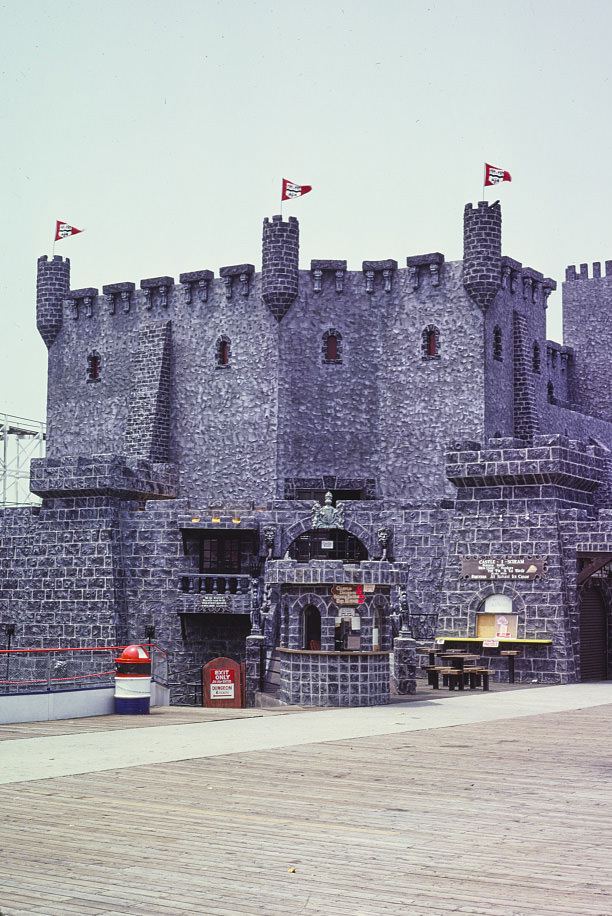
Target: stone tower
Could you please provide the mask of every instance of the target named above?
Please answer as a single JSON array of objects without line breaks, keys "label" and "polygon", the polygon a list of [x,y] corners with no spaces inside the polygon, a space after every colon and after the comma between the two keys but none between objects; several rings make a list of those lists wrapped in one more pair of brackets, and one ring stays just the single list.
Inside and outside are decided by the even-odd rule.
[{"label": "stone tower", "polygon": [[266,218],[263,225],[262,256],[262,298],[276,319],[280,321],[286,313],[298,294],[299,227],[297,219],[291,216],[287,222],[283,222],[281,216],[277,215],[270,221]]},{"label": "stone tower", "polygon": [[464,277],[463,281],[466,291],[484,313],[494,299],[501,285],[501,208],[498,201],[491,205],[484,201],[480,201],[476,210],[468,203],[464,211]]},{"label": "stone tower", "polygon": [[37,287],[37,327],[48,349],[55,340],[62,326],[63,300],[68,294],[70,289],[70,262],[68,258],[64,259],[57,254],[50,262],[46,255],[38,258]]}]

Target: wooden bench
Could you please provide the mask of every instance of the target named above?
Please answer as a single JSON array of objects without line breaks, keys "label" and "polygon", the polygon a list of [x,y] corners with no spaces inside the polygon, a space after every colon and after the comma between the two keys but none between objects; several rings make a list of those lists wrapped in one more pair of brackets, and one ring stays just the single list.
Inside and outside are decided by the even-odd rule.
[{"label": "wooden bench", "polygon": [[449,690],[454,690],[456,686],[460,690],[464,690],[467,676],[467,672],[463,669],[450,667],[442,670],[443,680],[443,684],[448,686]]},{"label": "wooden bench", "polygon": [[482,688],[485,692],[489,690],[489,670],[487,667],[475,666],[464,670],[467,676],[469,674],[469,685],[471,690],[476,689],[482,681]]},{"label": "wooden bench", "polygon": [[451,691],[457,686],[460,691],[464,689],[467,671],[446,666],[434,666],[429,665],[421,667],[427,672],[428,678],[428,684],[434,689],[439,689],[439,680],[441,674],[443,677],[443,685],[448,686]]}]

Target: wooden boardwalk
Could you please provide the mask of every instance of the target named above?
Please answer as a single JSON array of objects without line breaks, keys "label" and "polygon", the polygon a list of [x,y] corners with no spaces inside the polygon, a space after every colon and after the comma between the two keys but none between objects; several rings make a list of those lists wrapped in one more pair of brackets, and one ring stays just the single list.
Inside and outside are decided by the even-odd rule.
[{"label": "wooden boardwalk", "polygon": [[[0,826],[0,912],[9,916],[309,916],[612,916],[612,706],[602,706],[579,711],[255,752],[22,783],[0,788],[2,811]],[[35,728],[71,729],[69,724],[53,723]],[[19,737],[19,727],[7,726],[5,737]],[[398,709],[398,717],[410,714],[409,705]]]}]

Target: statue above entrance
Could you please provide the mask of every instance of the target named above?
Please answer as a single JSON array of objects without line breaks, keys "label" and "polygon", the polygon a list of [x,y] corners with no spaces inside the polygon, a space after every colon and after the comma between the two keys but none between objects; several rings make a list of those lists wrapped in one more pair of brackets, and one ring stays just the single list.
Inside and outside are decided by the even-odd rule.
[{"label": "statue above entrance", "polygon": [[312,528],[344,528],[345,524],[344,515],[344,502],[340,500],[335,508],[332,504],[333,495],[331,491],[325,492],[325,502],[323,506],[317,501],[314,501],[312,507]]}]

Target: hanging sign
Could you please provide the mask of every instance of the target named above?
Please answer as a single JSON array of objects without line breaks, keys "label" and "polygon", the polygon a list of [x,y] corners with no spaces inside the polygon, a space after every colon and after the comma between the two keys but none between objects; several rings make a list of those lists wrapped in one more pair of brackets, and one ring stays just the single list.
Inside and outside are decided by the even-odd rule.
[{"label": "hanging sign", "polygon": [[474,580],[484,580],[503,579],[517,581],[529,581],[547,577],[547,556],[533,556],[529,557],[462,557],[460,578]]},{"label": "hanging sign", "polygon": [[333,599],[336,604],[342,606],[358,605],[364,603],[366,594],[374,593],[376,587],[372,584],[356,584],[352,585],[334,585],[331,590]]}]

